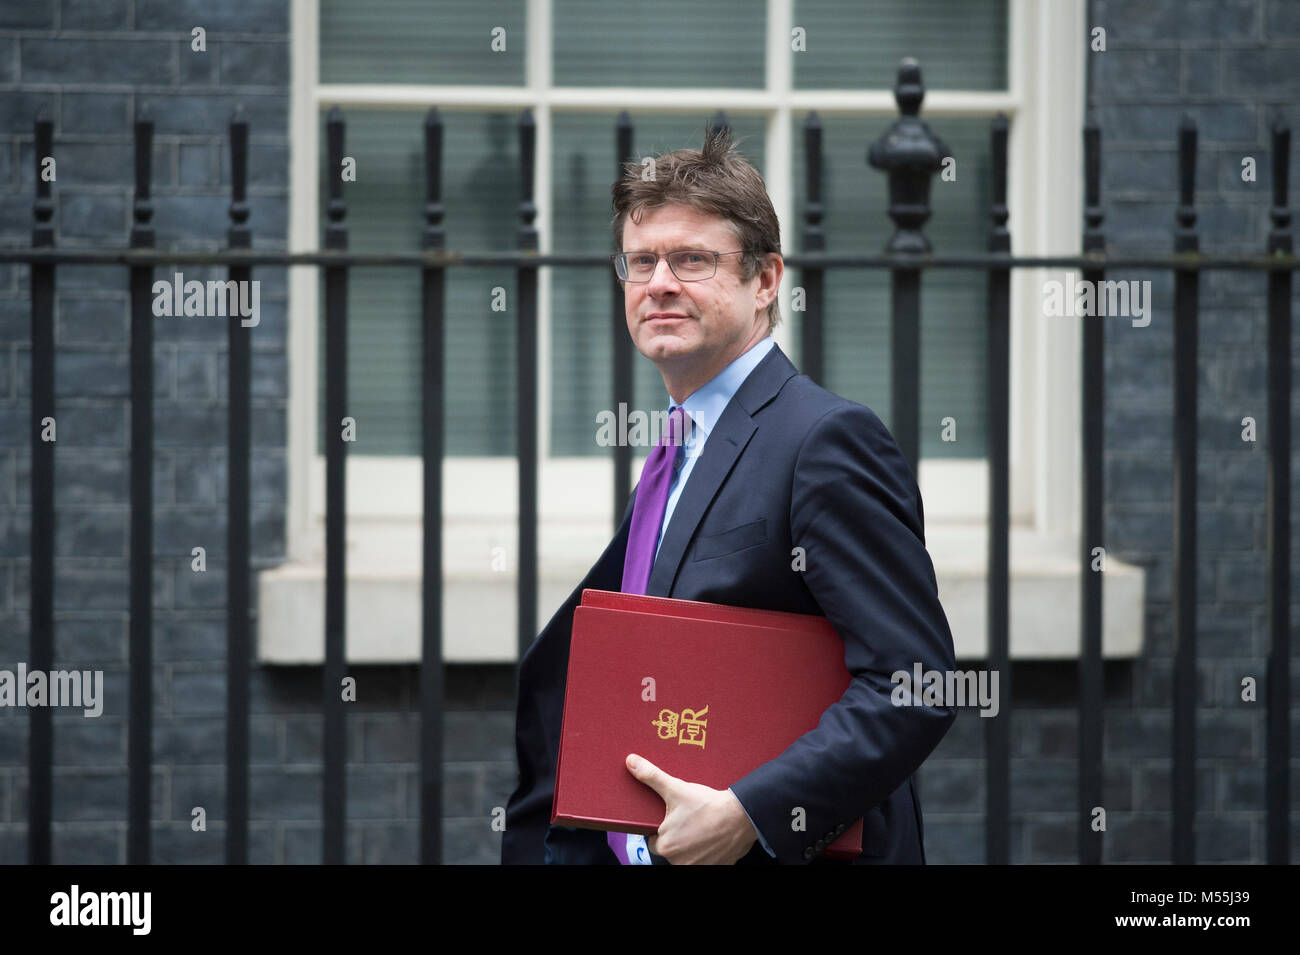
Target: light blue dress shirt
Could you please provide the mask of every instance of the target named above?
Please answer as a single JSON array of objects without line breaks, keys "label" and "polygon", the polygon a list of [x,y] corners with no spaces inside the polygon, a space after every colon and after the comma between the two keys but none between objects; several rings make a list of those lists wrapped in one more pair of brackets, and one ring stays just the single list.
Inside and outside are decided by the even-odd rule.
[{"label": "light blue dress shirt", "polygon": [[[656,547],[656,558],[666,529],[696,461],[717,421],[740,386],[776,343],[768,335],[731,363],[706,384],[684,400],[682,406],[694,422],[683,448],[680,466],[674,475]],[[754,825],[760,843],[770,856],[775,857],[775,853]]]}]

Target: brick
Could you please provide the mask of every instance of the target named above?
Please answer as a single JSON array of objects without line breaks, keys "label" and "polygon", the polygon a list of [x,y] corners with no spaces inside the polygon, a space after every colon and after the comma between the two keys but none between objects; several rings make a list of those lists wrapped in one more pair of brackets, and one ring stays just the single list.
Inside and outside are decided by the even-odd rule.
[{"label": "brick", "polygon": [[238,41],[225,41],[220,44],[219,55],[221,83],[226,86],[264,86],[287,87],[289,82],[288,68],[290,59],[288,44],[280,39],[266,42]]},{"label": "brick", "polygon": [[1217,595],[1221,600],[1245,603],[1256,603],[1266,598],[1267,579],[1262,554],[1256,559],[1223,559],[1219,561]]},{"label": "brick", "polygon": [[[1172,194],[1177,188],[1176,172],[1177,168],[1177,154],[1174,150],[1132,149],[1117,148],[1106,150],[1102,171],[1102,193],[1108,200],[1120,195],[1144,196],[1152,193]],[[1103,229],[1107,225],[1103,219]]]},{"label": "brick", "polygon": [[1028,845],[1026,862],[1037,864],[1056,863],[1074,863],[1078,861],[1078,830],[1077,821],[1071,818],[1059,819],[1032,819],[1027,821]]},{"label": "brick", "polygon": [[8,85],[17,84],[18,50],[18,38],[0,38],[0,83]]},{"label": "brick", "polygon": [[392,716],[381,716],[367,717],[362,720],[362,758],[368,762],[419,762],[420,728],[418,714],[396,714]]},{"label": "brick", "polygon": [[98,239],[117,244],[125,243],[129,230],[127,200],[121,195],[61,193],[56,212],[60,239]]},{"label": "brick", "polygon": [[219,50],[223,43],[206,40],[206,50],[194,50],[191,37],[178,41],[177,46],[180,84],[187,88],[206,86],[216,86],[219,82]]},{"label": "brick", "polygon": [[[288,366],[287,355],[283,352],[255,352],[252,357],[250,372],[250,393],[255,398],[287,398]],[[228,354],[223,352],[216,356],[215,380],[217,388],[217,401],[227,402],[229,393],[229,369]]]},{"label": "brick", "polygon": [[307,771],[278,767],[271,769],[259,770],[250,774],[250,817],[260,819],[278,819],[288,821],[319,821],[322,813],[322,777],[318,770]]},{"label": "brick", "polygon": [[1073,804],[1078,798],[1078,779],[1077,762],[1072,760],[1052,760],[1039,758],[1032,760],[1015,760],[1011,768],[1011,809],[1013,813],[1058,811]]},{"label": "brick", "polygon": [[1159,863],[1169,861],[1171,854],[1171,823],[1167,816],[1155,816],[1148,814],[1124,814],[1109,815],[1103,845],[1103,862],[1118,863],[1131,863],[1136,862]]},{"label": "brick", "polygon": [[1242,94],[1257,98],[1292,97],[1300,93],[1300,73],[1295,66],[1296,52],[1294,48],[1266,48],[1260,49],[1224,50],[1223,84],[1227,94]]},{"label": "brick", "polygon": [[126,727],[120,719],[103,717],[95,718],[81,718],[69,721],[61,721],[54,734],[54,759],[57,766],[122,766],[126,760]]},{"label": "brick", "polygon": [[208,821],[206,831],[194,831],[189,823],[178,825],[164,825],[154,824],[151,828],[151,862],[156,865],[176,865],[180,864],[213,865],[223,864],[225,860],[226,831],[224,826],[215,827]]},{"label": "brick", "polygon": [[121,37],[112,39],[62,39],[22,38],[21,43],[22,83],[92,84],[96,85],[123,84],[169,85],[175,82],[173,57],[168,44],[162,41]]},{"label": "brick", "polygon": [[50,30],[54,25],[54,0],[30,0],[30,2],[19,4],[6,4],[0,8],[0,29]]},{"label": "brick", "polygon": [[251,136],[288,136],[288,100],[285,94],[240,93],[234,94],[184,93],[180,94],[142,93],[137,95],[137,111],[144,109],[154,119],[156,135],[173,134],[224,138],[236,105],[243,105],[245,119],[249,122]]},{"label": "brick", "polygon": [[420,827],[417,822],[362,826],[363,865],[413,865],[419,863]]},{"label": "brick", "polygon": [[128,4],[127,0],[61,0],[60,17],[60,30],[99,31],[125,31],[131,28]]},{"label": "brick", "polygon": [[514,761],[515,757],[514,742],[514,713],[501,711],[474,712],[451,711],[444,713],[444,759],[450,762],[464,760]]},{"label": "brick", "polygon": [[[282,826],[284,846],[284,865],[320,865],[323,857],[322,831],[320,825],[287,825]],[[345,859],[349,865],[361,864],[362,859],[362,834],[359,827],[351,826],[345,830]]]},{"label": "brick", "polygon": [[[35,121],[40,110],[44,109],[47,117],[52,120],[58,116],[56,95],[52,92],[19,91],[6,91],[4,98],[0,96],[0,129],[7,131],[16,131],[28,136],[33,134]],[[26,211],[26,221],[30,222],[31,208]]]},{"label": "brick", "polygon": [[217,396],[217,357],[212,351],[201,351],[180,347],[177,351],[177,398],[184,400],[212,400]]},{"label": "brick", "polygon": [[173,684],[176,698],[175,713],[196,716],[203,715],[224,714],[226,707],[226,677],[224,672],[207,670],[190,671],[178,669],[173,673]]},{"label": "brick", "polygon": [[1257,108],[1253,104],[1231,103],[1213,103],[1205,105],[1129,105],[1105,104],[1097,107],[1097,118],[1105,142],[1164,142],[1176,146],[1179,127],[1184,114],[1189,114],[1199,128],[1199,146],[1217,142],[1241,142],[1254,143],[1258,135]]},{"label": "brick", "polygon": [[209,144],[183,144],[179,145],[179,183],[183,186],[210,186],[214,184],[212,150]]},{"label": "brick", "polygon": [[1258,37],[1261,26],[1261,11],[1257,0],[1190,0],[1180,3],[1162,3],[1138,5],[1121,0],[1099,0],[1091,21],[1108,28],[1108,45],[1134,44],[1142,41],[1201,40],[1244,40]]},{"label": "brick", "polygon": [[220,662],[226,659],[226,622],[223,616],[205,620],[191,611],[174,617],[155,615],[154,659],[160,662],[196,663],[205,661]]},{"label": "brick", "polygon": [[924,820],[925,830],[924,848],[927,863],[941,865],[979,865],[985,862],[985,830],[982,822],[931,817],[927,815]]},{"label": "brick", "polygon": [[122,507],[89,511],[74,510],[61,512],[55,526],[55,557],[115,557],[125,559],[128,555],[128,514]]},{"label": "brick", "polygon": [[443,779],[443,816],[448,817],[479,817],[483,793],[482,771],[480,765],[471,763],[464,764],[452,763],[444,766]]},{"label": "brick", "polygon": [[98,297],[94,298],[66,295],[60,297],[57,318],[58,323],[56,335],[60,348],[80,344],[108,344],[128,346],[129,303],[124,299]]},{"label": "brick", "polygon": [[362,767],[350,766],[347,775],[347,815],[353,819],[396,819],[402,815],[404,800],[404,787],[401,773],[374,766]]},{"label": "brick", "polygon": [[464,865],[495,865],[500,863],[501,834],[492,830],[483,820],[443,820],[444,863]]},{"label": "brick", "polygon": [[[250,143],[248,151],[248,186],[287,188],[289,161],[287,145],[264,143]],[[231,165],[228,140],[223,139],[217,146],[218,154],[218,182],[223,187],[229,187],[231,179]],[[253,208],[250,215],[255,218],[259,210]],[[264,286],[263,291],[263,303],[268,291]],[[258,272],[269,271],[264,269]]]},{"label": "brick", "polygon": [[202,26],[211,34],[221,31],[257,33],[263,34],[288,32],[288,4],[283,0],[248,0],[235,5],[213,5],[203,0],[136,0],[136,29],[152,31],[179,31],[188,34],[193,26]]},{"label": "brick", "polygon": [[[209,827],[215,821],[226,821],[226,789],[225,770],[223,766],[214,770],[203,770],[188,767],[184,772],[176,772],[173,776],[172,799],[169,811],[162,818],[175,822],[191,822],[193,809],[201,806],[205,811]],[[254,810],[250,805],[250,815],[256,815]]]},{"label": "brick", "polygon": [[984,807],[983,786],[983,763],[976,760],[950,760],[941,761],[929,760],[921,768],[920,784],[923,806],[927,810],[939,812],[949,811],[982,812]]},{"label": "brick", "polygon": [[1220,54],[1218,50],[1183,49],[1181,53],[1181,71],[1180,90],[1184,96],[1206,96],[1218,93],[1221,85]]},{"label": "brick", "polygon": [[1265,35],[1271,37],[1300,37],[1300,8],[1288,0],[1266,0],[1266,20]]},{"label": "brick", "polygon": [[1198,818],[1195,823],[1195,856],[1197,863],[1247,863],[1255,860],[1252,850],[1251,825],[1249,820],[1212,815]]},{"label": "brick", "polygon": [[1108,101],[1115,97],[1137,97],[1149,95],[1173,95],[1179,92],[1180,64],[1178,50],[1131,49],[1116,48],[1094,58],[1094,83],[1096,94]]},{"label": "brick", "polygon": [[[105,133],[124,137],[131,133],[129,117],[130,103],[128,96],[119,92],[69,92],[60,95],[60,132],[65,135],[72,133]],[[55,155],[62,156],[62,143]]]},{"label": "brick", "polygon": [[175,457],[176,502],[184,504],[203,504],[214,505],[225,500],[225,463],[211,454],[178,452]]},{"label": "brick", "polygon": [[51,828],[51,861],[57,865],[123,865],[126,860],[126,822],[98,822],[93,824],[81,823],[54,823]]}]

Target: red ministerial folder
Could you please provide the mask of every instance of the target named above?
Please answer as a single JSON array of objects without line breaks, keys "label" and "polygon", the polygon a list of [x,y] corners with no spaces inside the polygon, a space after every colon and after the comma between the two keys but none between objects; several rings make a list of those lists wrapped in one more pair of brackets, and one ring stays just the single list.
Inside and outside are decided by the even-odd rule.
[{"label": "red ministerial folder", "polygon": [[[574,618],[551,823],[651,835],[663,821],[664,806],[660,796],[629,774],[623,762],[628,752],[637,752],[674,776],[722,789],[783,751],[793,741],[816,726],[823,711],[841,697],[851,678],[843,663],[843,643],[824,617],[586,589]],[[853,858],[861,853],[861,819],[824,850],[829,858]],[[646,677],[654,678],[655,700],[642,700]]]}]

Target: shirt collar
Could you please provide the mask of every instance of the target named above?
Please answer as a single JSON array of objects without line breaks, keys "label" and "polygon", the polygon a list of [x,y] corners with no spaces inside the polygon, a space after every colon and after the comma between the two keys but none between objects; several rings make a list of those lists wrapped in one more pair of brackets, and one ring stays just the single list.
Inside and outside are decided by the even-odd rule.
[{"label": "shirt collar", "polygon": [[752,371],[775,345],[774,339],[769,335],[758,342],[728,365],[706,384],[691,394],[681,405],[691,417],[693,424],[686,442],[687,453],[693,454],[698,453],[731,399]]}]

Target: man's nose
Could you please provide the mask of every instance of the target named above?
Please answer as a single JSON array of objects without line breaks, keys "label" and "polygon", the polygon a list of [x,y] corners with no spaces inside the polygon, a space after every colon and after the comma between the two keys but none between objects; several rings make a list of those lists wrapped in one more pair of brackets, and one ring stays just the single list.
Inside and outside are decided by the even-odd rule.
[{"label": "man's nose", "polygon": [[655,267],[655,270],[647,286],[647,292],[653,297],[660,297],[680,292],[680,281],[672,271],[666,256],[661,256]]}]

